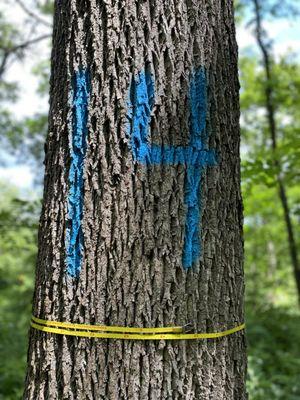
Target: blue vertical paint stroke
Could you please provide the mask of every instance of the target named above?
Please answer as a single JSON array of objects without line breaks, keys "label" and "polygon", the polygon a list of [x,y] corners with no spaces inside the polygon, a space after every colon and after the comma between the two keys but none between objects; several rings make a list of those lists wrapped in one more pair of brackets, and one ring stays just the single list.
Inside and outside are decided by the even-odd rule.
[{"label": "blue vertical paint stroke", "polygon": [[189,103],[190,109],[190,144],[189,142],[190,156],[189,161],[187,164],[187,170],[185,184],[185,203],[187,206],[187,213],[185,227],[185,239],[183,251],[183,264],[184,268],[190,268],[197,260],[201,254],[200,225],[202,213],[201,188],[201,181],[204,168],[208,166],[212,166],[217,164],[216,155],[213,150],[208,150],[208,136],[206,127],[207,105],[207,85],[205,69],[201,68],[193,72],[190,83]]},{"label": "blue vertical paint stroke", "polygon": [[68,181],[69,181],[68,206],[68,218],[66,234],[66,261],[68,274],[74,277],[78,276],[80,272],[83,252],[84,238],[82,228],[83,207],[84,195],[84,182],[83,178],[84,168],[84,161],[87,145],[86,141],[87,137],[88,104],[90,88],[89,75],[86,70],[80,70],[75,73],[73,84],[73,93],[72,112],[73,116],[72,131],[70,147],[71,165],[70,165]]},{"label": "blue vertical paint stroke", "polygon": [[193,264],[201,256],[200,223],[202,213],[201,204],[201,180],[204,169],[208,166],[213,166],[217,164],[217,159],[215,151],[208,148],[208,134],[206,126],[207,106],[207,85],[205,68],[201,67],[191,73],[189,96],[190,120],[190,141],[188,146],[163,146],[149,143],[149,135],[151,119],[151,112],[154,106],[155,94],[155,83],[150,71],[140,71],[133,79],[129,90],[128,113],[130,142],[134,160],[145,165],[176,165],[181,164],[186,165],[185,192],[184,201],[187,207],[187,211],[185,227],[185,235],[182,260],[184,269],[191,268]]},{"label": "blue vertical paint stroke", "polygon": [[149,128],[151,120],[151,113],[154,103],[155,87],[153,78],[149,70],[139,72],[131,84],[130,89],[128,103],[128,117],[131,122],[130,127],[130,139],[131,149],[133,153],[134,160],[144,164],[150,162],[150,153],[151,149],[148,142]]}]

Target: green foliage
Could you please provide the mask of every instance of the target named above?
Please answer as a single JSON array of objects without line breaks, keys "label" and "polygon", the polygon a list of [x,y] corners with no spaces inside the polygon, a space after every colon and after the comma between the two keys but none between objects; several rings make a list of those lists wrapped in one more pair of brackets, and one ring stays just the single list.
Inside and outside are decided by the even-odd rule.
[{"label": "green foliage", "polygon": [[[300,189],[299,184],[300,172],[300,120],[298,111],[300,107],[300,66],[298,60],[290,53],[279,59],[271,57],[272,79],[267,84],[260,59],[252,49],[247,49],[240,59],[242,130],[242,185],[245,209],[245,259],[248,339],[249,343],[249,357],[248,386],[250,400],[281,399],[295,400],[300,398],[300,386],[298,377],[300,372],[299,351],[300,316],[297,307],[297,295],[289,251],[288,239],[283,212],[278,193],[277,175],[279,174],[285,186],[297,243],[300,239],[299,219]],[[277,129],[277,147],[275,151],[272,146],[265,106],[266,99],[265,95],[268,85],[273,91],[273,103],[275,108]],[[285,2],[269,1],[261,1],[263,19],[275,18]],[[297,3],[289,0],[289,7],[284,11],[290,13],[291,7]],[[254,3],[244,1],[244,13],[247,6]]]},{"label": "green foliage", "polygon": [[51,15],[51,16],[53,15],[54,7],[54,1],[52,0],[35,0],[36,6],[39,11],[43,14]]},{"label": "green foliage", "polygon": [[[245,257],[247,301],[256,307],[265,303],[296,307],[296,291],[290,259],[282,208],[278,202],[277,188],[267,188],[263,185],[251,186],[251,189],[244,193],[245,213],[245,225],[244,229],[245,239]],[[292,201],[299,195],[299,190],[293,191],[289,191],[289,196]]]},{"label": "green foliage", "polygon": [[252,306],[247,307],[247,330],[249,351],[248,358],[248,384],[249,398],[252,400],[265,400],[269,399],[276,400],[298,400],[300,397],[300,383],[299,379],[300,363],[300,312],[291,312],[288,308],[271,307],[267,308],[262,305],[259,309]]},{"label": "green foliage", "polygon": [[284,58],[273,64],[273,69],[275,78],[272,83],[275,92],[274,101],[277,112],[278,137],[276,152],[272,149],[264,107],[264,94],[265,89],[262,70],[257,59],[244,56],[241,60],[241,81],[243,89],[241,93],[242,125],[242,142],[244,153],[242,165],[244,201],[245,205],[245,261],[247,280],[248,295],[252,300],[259,292],[259,298],[267,299],[275,304],[296,304],[296,295],[289,252],[286,228],[281,204],[279,198],[276,177],[279,173],[286,187],[293,222],[298,244],[300,232],[298,222],[300,193],[299,182],[300,160],[300,120],[298,111],[300,107],[299,82],[300,78],[300,67],[293,58]]},{"label": "green foliage", "polygon": [[26,355],[28,323],[30,316],[33,285],[33,272],[36,255],[36,241],[37,217],[40,207],[40,202],[25,201],[19,198],[17,190],[0,183],[0,249],[0,325],[0,357],[1,361],[0,372],[0,399],[15,400],[21,397],[24,378]]},{"label": "green foliage", "polygon": [[21,34],[19,30],[5,19],[3,12],[0,11],[0,28],[1,32],[0,41],[0,55],[7,50],[10,49],[15,46],[16,41],[20,40],[21,36]]}]

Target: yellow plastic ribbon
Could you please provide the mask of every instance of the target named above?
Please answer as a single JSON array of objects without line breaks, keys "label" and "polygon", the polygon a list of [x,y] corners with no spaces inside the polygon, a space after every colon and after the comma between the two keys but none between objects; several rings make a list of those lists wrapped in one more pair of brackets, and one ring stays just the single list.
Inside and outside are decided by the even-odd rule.
[{"label": "yellow plastic ribbon", "polygon": [[184,327],[172,327],[150,328],[121,327],[119,326],[105,326],[95,325],[79,324],[44,320],[32,316],[31,325],[34,329],[45,332],[63,335],[92,338],[114,339],[137,340],[175,340],[208,339],[214,339],[230,335],[245,329],[245,325],[244,323],[231,329],[219,332],[209,333],[184,333]]}]

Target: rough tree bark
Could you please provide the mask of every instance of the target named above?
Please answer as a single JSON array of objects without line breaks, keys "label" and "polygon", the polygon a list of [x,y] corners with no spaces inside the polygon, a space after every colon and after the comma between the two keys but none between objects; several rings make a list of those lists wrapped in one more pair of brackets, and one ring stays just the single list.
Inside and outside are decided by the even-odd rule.
[{"label": "rough tree bark", "polygon": [[[244,321],[243,305],[244,283],[243,275],[242,204],[240,188],[239,133],[239,112],[237,54],[232,1],[214,0],[78,1],[55,0],[49,128],[46,149],[44,198],[40,226],[33,314],[43,319],[105,325],[153,327],[191,324],[195,332],[213,332],[232,328]],[[195,341],[165,341],[151,342],[94,339],[60,336],[31,329],[24,399],[132,399],[213,399],[242,400],[246,398],[245,385],[246,358],[244,333],[240,332],[222,339]]]}]

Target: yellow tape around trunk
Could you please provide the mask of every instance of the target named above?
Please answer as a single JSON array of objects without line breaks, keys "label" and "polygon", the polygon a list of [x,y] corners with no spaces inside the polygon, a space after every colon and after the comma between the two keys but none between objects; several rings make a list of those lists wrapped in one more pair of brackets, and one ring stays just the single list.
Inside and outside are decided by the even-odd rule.
[{"label": "yellow tape around trunk", "polygon": [[32,316],[31,326],[35,329],[45,332],[63,335],[93,338],[115,339],[136,340],[180,340],[203,339],[212,339],[227,336],[245,329],[245,325],[244,323],[231,329],[219,332],[209,333],[184,333],[184,328],[182,327],[141,328],[113,326],[88,325],[84,324],[77,324],[54,321],[43,320]]}]

